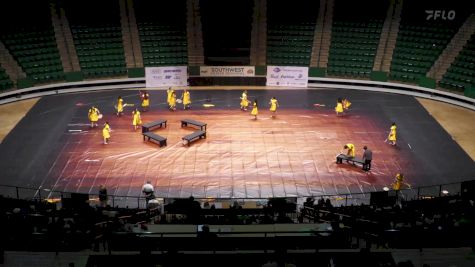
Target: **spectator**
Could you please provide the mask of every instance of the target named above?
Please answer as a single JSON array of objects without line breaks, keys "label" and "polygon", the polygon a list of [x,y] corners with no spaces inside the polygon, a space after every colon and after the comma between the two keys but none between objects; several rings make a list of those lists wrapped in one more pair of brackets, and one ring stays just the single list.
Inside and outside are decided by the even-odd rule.
[{"label": "spectator", "polygon": [[147,181],[143,186],[142,188],[142,192],[145,196],[147,206],[148,204],[148,203],[150,200],[155,198],[154,193],[154,188],[152,184],[151,185],[151,181]]},{"label": "spectator", "polygon": [[154,199],[150,199],[148,202],[147,207],[149,209],[154,209],[159,207],[160,206],[159,202],[156,198],[152,198]]},{"label": "spectator", "polygon": [[102,207],[106,207],[107,205],[108,197],[107,190],[105,186],[101,184],[99,190],[99,196],[100,206]]},{"label": "spectator", "polygon": [[195,197],[191,196],[189,198],[187,217],[190,223],[197,224],[199,223],[201,210],[201,206],[199,202],[194,200],[194,198]]},{"label": "spectator", "polygon": [[201,238],[214,238],[218,236],[215,233],[211,232],[209,226],[206,224],[201,227],[201,231],[198,231],[198,232],[197,236]]}]

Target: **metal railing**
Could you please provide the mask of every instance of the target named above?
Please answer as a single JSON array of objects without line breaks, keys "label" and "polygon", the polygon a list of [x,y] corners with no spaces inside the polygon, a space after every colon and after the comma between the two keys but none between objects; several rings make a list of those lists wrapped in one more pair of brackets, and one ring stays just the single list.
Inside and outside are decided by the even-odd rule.
[{"label": "metal railing", "polygon": [[[0,184],[0,195],[11,198],[30,200],[45,201],[56,203],[61,203],[61,200],[67,198],[73,198],[79,195],[88,199],[91,205],[101,205],[98,193],[88,193],[59,191],[37,187],[26,187]],[[423,186],[412,188],[401,189],[399,192],[400,197],[406,201],[413,200],[446,196],[460,195],[462,190],[462,185],[463,181],[458,182],[427,186]],[[371,191],[369,192],[333,194],[304,195],[298,196],[274,196],[283,198],[294,199],[297,205],[301,206],[308,197],[330,199],[333,206],[338,206],[359,205],[364,204],[369,205],[371,200],[371,194],[379,191]],[[119,195],[109,194],[107,204],[113,207],[130,208],[146,208],[146,198],[142,195]],[[242,206],[247,202],[254,202],[253,204],[258,207],[267,204],[269,198],[217,198],[209,197],[205,198],[195,197],[195,200],[203,203],[207,202],[211,205],[217,203],[227,202],[232,203],[236,201]],[[157,199],[162,203],[166,204],[171,200],[179,197],[170,197],[157,195]],[[387,194],[395,194],[395,190],[390,190]]]}]

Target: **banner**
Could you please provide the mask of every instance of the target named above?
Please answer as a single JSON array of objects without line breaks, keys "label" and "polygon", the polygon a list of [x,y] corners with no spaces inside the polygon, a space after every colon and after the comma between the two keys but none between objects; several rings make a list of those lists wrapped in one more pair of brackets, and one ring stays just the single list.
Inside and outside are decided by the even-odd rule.
[{"label": "banner", "polygon": [[170,66],[168,67],[146,67],[145,69],[146,87],[154,87],[175,86],[187,86],[187,77],[188,79],[187,70],[187,66]]},{"label": "banner", "polygon": [[200,69],[200,76],[205,77],[251,77],[255,76],[255,67],[253,66],[201,66]]},{"label": "banner", "polygon": [[282,86],[303,87],[307,87],[308,81],[308,67],[279,66],[267,66],[267,73],[266,86]]}]

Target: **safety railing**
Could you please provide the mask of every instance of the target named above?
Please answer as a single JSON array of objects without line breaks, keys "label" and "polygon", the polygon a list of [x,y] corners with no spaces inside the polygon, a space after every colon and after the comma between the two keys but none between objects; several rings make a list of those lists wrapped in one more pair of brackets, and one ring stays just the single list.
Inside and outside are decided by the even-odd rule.
[{"label": "safety railing", "polygon": [[[65,199],[87,200],[92,205],[109,205],[113,207],[128,208],[146,208],[146,199],[142,194],[134,195],[122,195],[108,194],[106,203],[99,200],[99,193],[65,192],[39,187],[35,188],[0,184],[0,196],[12,198],[30,200],[46,201],[54,203],[60,203]],[[460,195],[462,192],[462,185],[463,181],[458,182],[410,188],[404,188],[399,191],[399,197],[406,201],[446,196]],[[299,206],[303,205],[307,197],[330,199],[333,206],[338,206],[359,205],[364,204],[369,205],[371,201],[371,194],[379,191],[375,191],[356,193],[326,194],[311,195],[291,196],[275,196],[275,198],[287,198],[289,202],[294,202]],[[243,207],[247,205],[256,208],[262,207],[267,204],[269,198],[223,198],[209,197],[205,198],[193,197],[203,205],[206,201],[209,206],[214,204],[216,208],[224,208],[232,205],[236,202]],[[158,196],[159,204],[168,204],[178,197]],[[388,189],[388,195],[396,194],[396,190]]]}]

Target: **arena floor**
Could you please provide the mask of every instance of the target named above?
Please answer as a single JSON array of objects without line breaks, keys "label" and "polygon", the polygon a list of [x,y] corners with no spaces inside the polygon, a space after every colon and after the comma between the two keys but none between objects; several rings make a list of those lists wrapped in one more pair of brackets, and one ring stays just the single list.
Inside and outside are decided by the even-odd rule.
[{"label": "arena floor", "polygon": [[[34,187],[41,186],[43,189],[96,194],[100,184],[105,184],[110,194],[118,196],[139,196],[141,187],[146,180],[151,180],[159,197],[240,198],[255,198],[342,194],[378,191],[392,182],[395,173],[403,172],[412,186],[439,184],[472,179],[475,175],[475,163],[414,97],[346,90],[319,89],[315,90],[249,90],[249,99],[258,99],[261,108],[258,119],[254,121],[249,112],[239,111],[240,90],[192,90],[193,110],[169,112],[166,108],[166,93],[162,91],[151,91],[151,110],[142,114],[143,123],[166,118],[169,126],[165,129],[156,129],[157,133],[168,138],[168,146],[161,148],[153,143],[143,142],[140,129],[135,132],[132,127],[131,107],[126,107],[124,116],[119,118],[114,115],[114,103],[120,94],[127,103],[139,104],[138,90],[124,90],[64,95],[42,98],[7,136],[1,145],[0,164],[2,171],[1,184]],[[361,155],[364,144],[374,151],[372,172],[363,172],[360,167],[335,163],[335,157],[347,142],[355,144],[357,155]],[[90,130],[86,112],[92,104],[98,106],[113,130],[109,145],[102,144],[101,127]],[[181,128],[180,119],[194,119],[208,123],[207,138],[194,142],[189,148],[182,145],[181,138],[195,130],[191,127]],[[336,99],[345,96],[353,103],[349,114],[337,118],[334,111]],[[398,145],[394,147],[384,143],[392,121],[398,124]],[[273,95],[279,100],[280,106],[275,119],[270,118],[268,102]],[[212,103],[216,107],[204,108],[203,103]],[[326,106],[314,107],[318,103]]]}]

